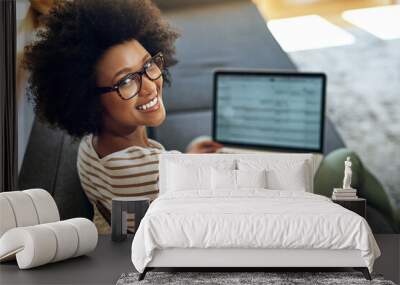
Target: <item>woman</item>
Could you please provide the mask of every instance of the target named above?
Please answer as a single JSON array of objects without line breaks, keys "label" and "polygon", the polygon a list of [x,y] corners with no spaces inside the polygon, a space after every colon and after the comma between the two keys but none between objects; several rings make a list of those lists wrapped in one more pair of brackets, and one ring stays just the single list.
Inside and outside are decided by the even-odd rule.
[{"label": "woman", "polygon": [[[51,125],[65,130],[73,137],[81,140],[78,156],[77,167],[82,186],[89,199],[101,212],[106,219],[110,221],[111,199],[116,196],[149,196],[154,199],[158,192],[158,155],[166,150],[161,144],[147,137],[146,126],[157,127],[164,121],[166,116],[162,94],[164,81],[169,83],[168,67],[176,63],[174,56],[174,43],[178,35],[161,19],[160,12],[150,1],[121,0],[117,1],[77,0],[59,3],[46,18],[46,29],[38,33],[38,40],[26,49],[25,65],[31,72],[31,96],[35,103],[35,110],[39,117],[48,121]],[[215,152],[221,145],[212,141],[203,141],[189,145],[188,152],[195,153],[204,153]]]}]

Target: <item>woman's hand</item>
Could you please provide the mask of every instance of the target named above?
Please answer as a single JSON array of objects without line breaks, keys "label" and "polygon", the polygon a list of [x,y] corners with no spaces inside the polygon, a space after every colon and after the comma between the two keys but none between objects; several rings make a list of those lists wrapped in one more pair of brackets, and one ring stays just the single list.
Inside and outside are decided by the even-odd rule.
[{"label": "woman's hand", "polygon": [[188,147],[186,152],[189,153],[214,153],[219,149],[223,147],[223,145],[212,140],[205,140],[203,141],[197,142],[192,144]]}]

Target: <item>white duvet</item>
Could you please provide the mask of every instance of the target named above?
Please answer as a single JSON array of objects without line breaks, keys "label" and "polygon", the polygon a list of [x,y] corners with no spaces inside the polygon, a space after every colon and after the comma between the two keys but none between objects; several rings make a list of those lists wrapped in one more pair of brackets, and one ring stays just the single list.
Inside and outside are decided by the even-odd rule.
[{"label": "white duvet", "polygon": [[176,194],[165,194],[154,200],[142,221],[134,238],[132,246],[132,261],[136,269],[141,273],[152,258],[155,249],[175,248],[257,248],[346,249],[359,249],[371,273],[374,261],[380,255],[380,251],[372,234],[370,227],[364,218],[334,203],[327,198],[319,195],[296,191],[285,191],[249,189],[232,192],[221,192],[218,197],[204,193],[200,196],[196,191],[187,191]]}]

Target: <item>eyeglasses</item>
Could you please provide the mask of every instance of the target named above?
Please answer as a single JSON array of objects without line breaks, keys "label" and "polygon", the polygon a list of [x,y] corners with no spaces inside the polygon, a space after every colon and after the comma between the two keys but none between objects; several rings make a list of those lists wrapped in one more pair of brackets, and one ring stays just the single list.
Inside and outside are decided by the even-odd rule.
[{"label": "eyeglasses", "polygon": [[121,98],[125,100],[129,100],[137,95],[141,89],[142,83],[142,76],[145,75],[151,80],[154,81],[158,79],[162,76],[164,68],[164,58],[161,52],[159,52],[145,63],[142,70],[138,71],[139,72],[130,73],[125,76],[114,85],[110,87],[96,87],[96,93],[99,94],[116,91]]}]

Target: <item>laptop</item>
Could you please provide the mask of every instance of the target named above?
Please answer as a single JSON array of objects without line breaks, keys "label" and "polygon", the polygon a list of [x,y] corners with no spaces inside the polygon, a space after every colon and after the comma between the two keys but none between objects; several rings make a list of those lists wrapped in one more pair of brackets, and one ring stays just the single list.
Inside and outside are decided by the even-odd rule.
[{"label": "laptop", "polygon": [[214,71],[212,135],[214,140],[224,145],[218,152],[223,153],[268,152],[291,152],[314,153],[318,166],[322,158],[324,139],[326,84],[326,77],[325,73],[262,70],[238,70],[226,69]]}]

